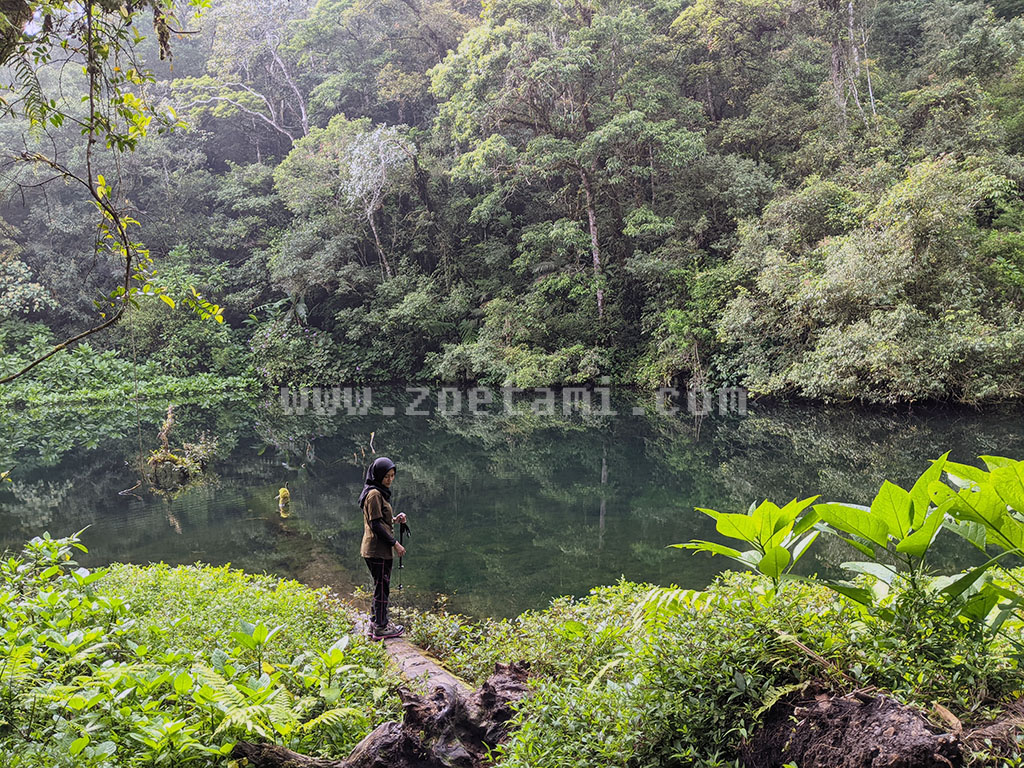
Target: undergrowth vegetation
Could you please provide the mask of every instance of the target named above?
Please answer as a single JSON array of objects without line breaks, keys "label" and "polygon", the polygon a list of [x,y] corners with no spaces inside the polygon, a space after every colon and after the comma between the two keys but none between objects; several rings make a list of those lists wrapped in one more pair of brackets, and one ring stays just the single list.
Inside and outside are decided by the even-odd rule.
[{"label": "undergrowth vegetation", "polygon": [[[774,702],[817,681],[844,692],[873,685],[928,710],[936,700],[967,722],[984,720],[1003,699],[1020,689],[1021,680],[1007,644],[991,647],[964,625],[920,604],[910,590],[899,587],[892,597],[922,622],[910,633],[902,623],[882,625],[868,619],[853,601],[820,585],[792,581],[784,584],[775,598],[768,578],[750,573],[724,573],[696,599],[659,601],[657,588],[626,582],[596,589],[583,599],[556,599],[547,610],[526,613],[514,619],[476,623],[448,613],[406,613],[413,625],[412,639],[442,657],[450,669],[479,682],[491,672],[496,662],[522,658],[531,664],[533,695],[518,708],[512,740],[500,750],[499,765],[506,767],[586,765],[643,767],[668,766],[734,766],[739,746]],[[976,764],[1003,765],[977,756]]]},{"label": "undergrowth vegetation", "polygon": [[[125,359],[113,351],[98,351],[86,342],[37,366],[32,373],[0,388],[0,406],[22,406],[27,404],[37,408],[52,405],[86,404],[115,401],[122,402],[138,397],[143,400],[172,398],[179,402],[186,400],[204,405],[214,404],[228,397],[253,396],[259,390],[256,380],[246,372],[230,376],[209,372],[178,375],[156,361]],[[48,348],[43,340],[35,339],[24,355],[0,356],[0,376],[13,373],[27,364],[32,353],[40,354]],[[3,335],[0,329],[0,354],[3,350]]]},{"label": "undergrowth vegetation", "polygon": [[[545,611],[476,624],[445,612],[407,614],[415,641],[440,655],[457,672],[475,681],[485,678],[498,660],[523,659],[532,665],[534,695],[519,705],[512,739],[498,751],[501,767],[591,765],[651,768],[658,766],[731,766],[763,714],[783,697],[817,685],[840,692],[875,688],[926,711],[949,712],[967,726],[987,721],[1024,691],[1019,665],[1024,614],[1024,570],[1010,566],[1024,543],[1024,463],[993,456],[983,457],[988,470],[952,462],[944,455],[923,473],[910,492],[886,481],[870,506],[795,500],[782,507],[766,501],[741,514],[702,510],[715,519],[718,533],[750,546],[745,552],[710,541],[691,541],[689,548],[732,558],[753,572],[721,574],[704,592],[629,583],[596,589],[585,599],[558,599]],[[796,575],[791,567],[821,534],[838,537],[869,560],[841,564],[855,576],[848,582]],[[928,569],[926,555],[939,533],[946,526],[992,557],[960,575],[939,576]],[[1020,766],[1024,744],[995,747],[971,743],[971,765]]]},{"label": "undergrowth vegetation", "polygon": [[30,541],[20,555],[6,556],[0,565],[0,762],[11,768],[34,766],[105,768],[164,765],[191,767],[223,764],[238,738],[272,740],[311,754],[346,754],[380,718],[391,719],[397,712],[381,650],[352,635],[352,624],[343,606],[319,592],[288,581],[248,575],[226,568],[116,566],[92,571],[77,566],[71,555],[83,547],[75,537],[57,540],[46,536]]}]

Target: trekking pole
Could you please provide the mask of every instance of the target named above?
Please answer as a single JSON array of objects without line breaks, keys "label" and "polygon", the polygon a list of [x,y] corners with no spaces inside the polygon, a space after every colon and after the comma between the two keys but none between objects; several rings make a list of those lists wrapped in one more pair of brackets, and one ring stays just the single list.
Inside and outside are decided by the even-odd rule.
[{"label": "trekking pole", "polygon": [[[407,524],[403,522],[400,525],[399,543],[404,546],[404,535],[411,532]],[[403,562],[403,557],[400,555],[398,568],[399,572],[399,579],[398,590],[402,591],[402,571],[404,567]]]}]

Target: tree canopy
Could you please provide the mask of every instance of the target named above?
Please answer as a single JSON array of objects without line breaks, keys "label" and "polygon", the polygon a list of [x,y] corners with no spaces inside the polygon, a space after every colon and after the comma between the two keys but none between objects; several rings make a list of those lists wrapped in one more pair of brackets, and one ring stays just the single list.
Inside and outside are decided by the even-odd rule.
[{"label": "tree canopy", "polygon": [[[771,395],[882,402],[953,399],[974,402],[1020,396],[1024,387],[1024,175],[1024,27],[1016,4],[967,0],[649,0],[630,4],[609,0],[490,0],[482,5],[454,0],[213,0],[184,30],[167,3],[93,3],[93,19],[109,40],[105,53],[75,46],[88,31],[68,3],[28,3],[34,16],[12,11],[6,52],[10,89],[0,140],[8,155],[49,147],[62,172],[86,180],[86,190],[42,184],[43,171],[21,172],[3,211],[10,243],[0,258],[0,321],[60,340],[96,323],[95,303],[132,307],[130,320],[100,343],[117,346],[149,326],[145,352],[160,361],[177,335],[203,336],[170,307],[183,301],[225,320],[224,332],[211,333],[193,370],[238,373],[250,368],[270,383],[444,380],[527,386],[594,381],[603,374],[630,385],[724,382]],[[132,235],[105,252],[87,209],[115,199]],[[18,67],[46,40],[86,66],[69,77],[56,55],[33,61],[30,78]],[[135,263],[123,301],[106,295],[127,260]],[[31,107],[34,86],[60,89],[65,100]],[[155,35],[142,30],[142,12],[155,14]],[[14,370],[21,356],[7,347],[4,370]],[[90,80],[89,60],[100,66],[102,81]],[[165,302],[130,293],[146,287]],[[103,109],[87,109],[101,92]]]}]

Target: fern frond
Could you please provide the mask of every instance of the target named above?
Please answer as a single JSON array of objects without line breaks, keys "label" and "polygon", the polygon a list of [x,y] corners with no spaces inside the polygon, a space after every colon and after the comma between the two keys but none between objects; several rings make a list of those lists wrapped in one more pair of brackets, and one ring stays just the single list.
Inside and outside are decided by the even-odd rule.
[{"label": "fern frond", "polygon": [[333,728],[347,720],[354,720],[362,724],[367,720],[366,715],[359,709],[352,707],[342,707],[328,710],[311,720],[300,725],[298,729],[300,732],[307,733],[312,731],[320,727]]},{"label": "fern frond", "polygon": [[22,55],[14,58],[10,61],[10,65],[13,69],[18,83],[22,90],[22,97],[24,101],[24,112],[33,124],[39,124],[45,121],[48,104],[45,98],[36,72],[28,58]]},{"label": "fern frond", "polygon": [[704,612],[719,602],[719,598],[697,590],[683,589],[673,585],[672,587],[653,587],[634,610],[634,629],[651,629],[662,624],[665,620],[689,611]]},{"label": "fern frond", "polygon": [[225,731],[238,728],[248,734],[255,734],[268,741],[274,741],[274,737],[269,726],[270,718],[265,705],[258,704],[230,709],[214,732],[215,737]]},{"label": "fern frond", "polygon": [[27,644],[14,649],[0,664],[0,686],[11,687],[25,682],[32,677],[30,666],[31,662],[31,655],[33,648],[31,644]]},{"label": "fern frond", "polygon": [[197,668],[201,681],[214,691],[214,700],[218,703],[223,705],[229,711],[246,708],[246,700],[244,696],[234,685],[230,683],[221,675],[209,667],[201,666]]}]

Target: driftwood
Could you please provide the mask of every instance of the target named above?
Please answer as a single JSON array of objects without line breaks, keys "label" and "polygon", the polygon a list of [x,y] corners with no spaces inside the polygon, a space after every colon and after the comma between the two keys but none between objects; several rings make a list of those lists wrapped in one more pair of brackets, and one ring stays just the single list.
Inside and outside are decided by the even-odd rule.
[{"label": "driftwood", "polygon": [[856,693],[845,696],[835,696],[820,692],[809,699],[780,702],[768,712],[764,725],[744,747],[743,763],[749,768],[768,768],[792,762],[803,768],[956,768],[963,765],[963,746],[959,733],[935,733],[926,719],[916,710],[885,696]]},{"label": "driftwood", "polygon": [[519,664],[504,665],[498,664],[494,673],[478,690],[467,695],[465,688],[446,680],[435,681],[430,694],[424,697],[402,687],[399,692],[404,708],[403,722],[385,722],[364,738],[346,759],[336,760],[309,757],[275,745],[239,742],[232,753],[234,759],[246,758],[251,768],[481,768],[488,750],[504,740],[514,704],[526,694],[527,667]]}]

